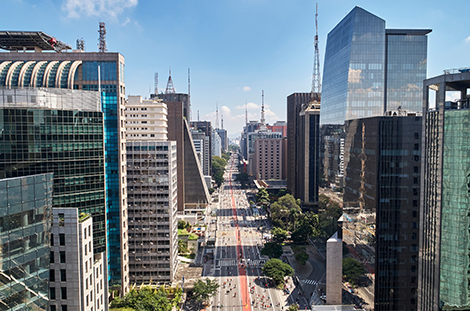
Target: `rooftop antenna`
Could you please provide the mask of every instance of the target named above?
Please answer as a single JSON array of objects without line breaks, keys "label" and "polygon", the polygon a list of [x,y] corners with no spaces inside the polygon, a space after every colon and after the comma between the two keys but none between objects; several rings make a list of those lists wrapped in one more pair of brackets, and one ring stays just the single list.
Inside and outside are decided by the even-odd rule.
[{"label": "rooftop antenna", "polygon": [[190,113],[189,118],[191,121],[191,111],[190,106],[191,108],[190,103],[190,68],[188,68],[188,101],[189,113]]},{"label": "rooftop antenna", "polygon": [[157,71],[154,75],[154,94],[158,95],[158,73]]},{"label": "rooftop antenna", "polygon": [[169,76],[166,89],[165,94],[172,94],[176,93],[175,88],[174,88],[172,79],[171,74],[171,66],[169,69]]},{"label": "rooftop antenna", "polygon": [[216,102],[216,123],[215,125],[217,130],[219,128],[218,113],[218,102]]},{"label": "rooftop antenna", "polygon": [[265,125],[265,118],[264,101],[264,90],[262,90],[262,101],[261,114],[261,118],[260,123],[263,125]]},{"label": "rooftop antenna", "polygon": [[317,20],[318,14],[318,2],[316,5],[315,24],[316,30],[316,34],[314,38],[314,65],[312,79],[312,87],[311,92],[314,93],[319,93],[321,92],[320,71],[319,49],[318,44],[319,46],[318,35],[318,24]]},{"label": "rooftop antenna", "polygon": [[248,124],[248,120],[247,105],[247,101],[246,99],[245,108],[245,123]]},{"label": "rooftop antenna", "polygon": [[77,38],[76,43],[76,49],[78,50],[85,51],[85,46],[83,37],[81,38]]},{"label": "rooftop antenna", "polygon": [[200,121],[199,116],[199,109],[197,112],[197,117],[198,123]]},{"label": "rooftop antenna", "polygon": [[99,45],[98,43],[99,51],[100,53],[104,53],[107,52],[106,37],[105,39],[106,33],[105,23],[104,22],[100,22],[99,25]]},{"label": "rooftop antenna", "polygon": [[223,116],[221,113],[221,129],[223,129]]}]

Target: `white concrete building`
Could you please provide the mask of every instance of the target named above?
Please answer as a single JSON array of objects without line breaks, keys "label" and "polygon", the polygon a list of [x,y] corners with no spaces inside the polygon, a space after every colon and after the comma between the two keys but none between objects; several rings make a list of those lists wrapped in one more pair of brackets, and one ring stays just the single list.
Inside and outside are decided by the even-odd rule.
[{"label": "white concrete building", "polygon": [[196,153],[201,154],[200,158],[201,160],[200,164],[201,166],[203,175],[206,176],[211,175],[210,166],[211,161],[210,144],[210,140],[209,136],[206,136],[203,132],[196,130],[192,130],[191,133]]},{"label": "white concrete building", "polygon": [[211,133],[212,137],[212,147],[211,145],[212,151],[212,156],[217,156],[221,157],[222,143],[221,139],[218,133],[213,129]]},{"label": "white concrete building", "polygon": [[167,112],[166,105],[160,100],[142,100],[141,96],[129,96],[127,108],[127,123],[128,127],[127,136],[127,169],[129,220],[129,275],[131,284],[169,284],[173,282],[177,267],[178,238],[177,233],[177,147],[175,141],[167,141]]},{"label": "white concrete building", "polygon": [[93,227],[92,216],[85,214],[79,214],[77,208],[53,208],[53,220],[51,240],[51,255],[49,287],[50,311],[108,311],[108,285],[105,264],[106,257],[105,253],[93,254]]}]

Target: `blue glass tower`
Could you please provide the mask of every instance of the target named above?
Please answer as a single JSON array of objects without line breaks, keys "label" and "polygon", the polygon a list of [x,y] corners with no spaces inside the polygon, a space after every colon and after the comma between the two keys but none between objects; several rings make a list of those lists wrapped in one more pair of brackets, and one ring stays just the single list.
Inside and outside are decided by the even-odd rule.
[{"label": "blue glass tower", "polygon": [[102,109],[104,115],[105,149],[105,171],[106,203],[102,221],[106,228],[101,228],[103,233],[102,238],[105,246],[101,251],[107,250],[109,285],[116,288],[122,287],[122,292],[127,292],[129,288],[127,244],[127,192],[125,148],[125,88],[124,77],[125,61],[123,56],[118,53],[39,53],[18,53],[0,53],[0,86],[11,87],[38,87],[61,88],[96,91],[99,89],[98,76],[98,65],[100,70]]},{"label": "blue glass tower", "polygon": [[321,124],[332,124],[343,125],[345,120],[350,120],[375,116],[383,116],[385,111],[399,108],[409,111],[421,111],[422,98],[422,82],[426,76],[427,52],[427,35],[432,30],[406,29],[386,29],[384,20],[359,7],[355,7],[328,35],[326,48],[322,87]]}]

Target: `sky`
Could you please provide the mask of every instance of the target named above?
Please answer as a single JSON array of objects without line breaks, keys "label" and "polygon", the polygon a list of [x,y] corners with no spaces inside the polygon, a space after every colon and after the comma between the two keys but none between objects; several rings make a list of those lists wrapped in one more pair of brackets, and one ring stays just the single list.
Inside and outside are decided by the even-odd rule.
[{"label": "sky", "polygon": [[[77,38],[84,38],[86,52],[98,52],[98,34],[99,22],[106,22],[106,38],[108,51],[121,53],[125,57],[126,67],[125,72],[126,94],[147,97],[154,91],[154,74],[159,73],[158,87],[161,92],[165,90],[170,67],[176,92],[188,93],[188,68],[190,68],[192,120],[209,120],[215,127],[217,105],[219,112],[219,128],[223,117],[223,127],[227,129],[230,137],[238,136],[245,123],[245,107],[247,107],[249,120],[260,120],[261,95],[263,89],[267,123],[271,124],[279,120],[286,120],[287,96],[295,92],[307,92],[311,90],[314,55],[313,40],[315,33],[315,1],[297,0],[54,0],[0,0],[0,30],[42,31],[74,47]],[[378,1],[374,0],[318,0],[318,22],[320,62],[321,71],[328,32],[357,5],[384,19],[388,28],[418,28],[433,29],[428,36],[428,78],[442,74],[444,69],[470,67],[470,28],[467,21],[459,12],[470,12],[470,1],[466,0],[413,0]]]}]

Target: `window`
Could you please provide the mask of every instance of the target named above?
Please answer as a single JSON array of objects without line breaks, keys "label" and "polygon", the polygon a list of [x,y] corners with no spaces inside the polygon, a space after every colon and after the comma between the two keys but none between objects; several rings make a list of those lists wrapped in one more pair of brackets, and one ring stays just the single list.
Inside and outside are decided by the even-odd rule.
[{"label": "window", "polygon": [[50,253],[50,263],[54,263],[54,253],[52,250]]},{"label": "window", "polygon": [[65,217],[63,213],[59,213],[61,214],[58,214],[59,222],[59,226],[64,226],[65,218]]},{"label": "window", "polygon": [[56,311],[56,306],[54,305],[50,305],[50,311]]},{"label": "window", "polygon": [[65,251],[60,251],[60,263],[66,263],[66,256]]},{"label": "window", "polygon": [[60,246],[65,246],[65,234],[59,234],[59,242]]},{"label": "window", "polygon": [[67,305],[62,305],[61,307],[61,311],[67,311]]},{"label": "window", "polygon": [[51,287],[49,292],[49,296],[51,297],[48,297],[52,300],[55,300],[56,298],[56,293],[55,288]]},{"label": "window", "polygon": [[49,279],[52,283],[53,282],[55,281],[55,271],[56,270],[52,269],[48,272],[50,272]]},{"label": "window", "polygon": [[61,299],[67,299],[67,288],[65,287],[61,287]]},{"label": "window", "polygon": [[62,282],[66,282],[66,271],[65,269],[61,269],[60,272],[61,283]]},{"label": "window", "polygon": [[51,241],[50,239],[51,243],[51,246],[54,246],[54,236],[55,235],[51,234],[51,239],[50,237]]}]

